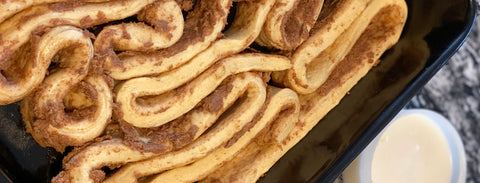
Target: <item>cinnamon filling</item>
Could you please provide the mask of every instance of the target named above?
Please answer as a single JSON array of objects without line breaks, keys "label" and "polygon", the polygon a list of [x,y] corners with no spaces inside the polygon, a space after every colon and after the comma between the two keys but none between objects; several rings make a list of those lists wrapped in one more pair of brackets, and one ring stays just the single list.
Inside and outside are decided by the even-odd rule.
[{"label": "cinnamon filling", "polygon": [[57,0],[14,2],[0,0],[5,14],[0,16],[0,105],[21,101],[20,107],[26,129],[41,146],[54,148],[60,152],[73,148],[64,159],[63,169],[51,182],[147,182],[242,181],[254,182],[272,166],[285,153],[304,137],[327,112],[335,106],[362,74],[375,65],[382,53],[397,41],[406,18],[406,4],[401,0],[263,0],[250,1],[214,0],[130,0],[114,1],[92,0],[85,1]]}]

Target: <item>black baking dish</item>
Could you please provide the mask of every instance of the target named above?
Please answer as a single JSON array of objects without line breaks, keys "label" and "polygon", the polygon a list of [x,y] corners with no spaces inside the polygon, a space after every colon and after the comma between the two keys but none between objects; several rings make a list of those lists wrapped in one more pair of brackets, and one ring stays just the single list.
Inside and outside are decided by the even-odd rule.
[{"label": "black baking dish", "polygon": [[406,0],[409,10],[408,19],[399,42],[382,56],[380,64],[371,70],[344,98],[340,104],[327,114],[314,129],[270,169],[260,182],[333,182],[355,158],[376,136],[416,93],[420,89],[427,83],[460,47],[472,29],[476,15],[476,3],[472,0]]},{"label": "black baking dish", "polygon": [[[332,182],[388,123],[412,97],[442,67],[461,45],[471,30],[475,17],[476,6],[473,0],[407,0],[409,15],[403,34],[399,42],[382,56],[381,63],[369,72],[350,92],[337,107],[332,110],[307,136],[272,167],[259,182]],[[31,136],[26,133],[19,112],[18,103],[0,107],[0,182],[47,182],[61,170],[62,155],[54,150],[38,146]]]}]

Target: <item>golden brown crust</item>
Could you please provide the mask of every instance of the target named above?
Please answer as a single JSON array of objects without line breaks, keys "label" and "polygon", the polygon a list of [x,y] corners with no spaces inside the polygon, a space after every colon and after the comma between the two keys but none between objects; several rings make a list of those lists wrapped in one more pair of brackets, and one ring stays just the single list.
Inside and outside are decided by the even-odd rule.
[{"label": "golden brown crust", "polygon": [[[45,146],[53,147],[58,151],[63,151],[66,146],[80,145],[95,138],[102,133],[104,127],[109,120],[111,111],[111,92],[102,77],[94,76],[87,76],[90,63],[93,56],[93,47],[89,38],[84,36],[84,31],[70,26],[61,26],[51,29],[41,37],[38,43],[39,53],[36,57],[46,60],[49,65],[51,59],[58,66],[51,69],[49,74],[36,91],[22,101],[21,106],[21,112],[26,125],[27,131],[32,134],[40,145]],[[39,74],[31,77],[43,77],[43,74]],[[83,123],[97,123],[89,125]],[[58,46],[52,48],[51,45]],[[49,50],[42,50],[46,48]],[[90,128],[93,126],[97,128]]]},{"label": "golden brown crust", "polygon": [[[0,104],[6,104],[21,100],[21,112],[28,131],[40,145],[62,151],[68,146],[75,146],[63,160],[63,169],[51,182],[254,182],[307,133],[330,109],[334,107],[353,85],[377,63],[380,55],[397,41],[406,18],[406,4],[401,0],[237,0],[232,10],[232,0],[119,0],[52,0],[0,1]],[[281,89],[271,85],[286,87]]]},{"label": "golden brown crust", "polygon": [[371,22],[354,45],[348,54],[335,68],[334,72],[322,86],[312,94],[304,95],[299,95],[301,108],[298,123],[285,139],[279,144],[268,144],[262,143],[265,136],[261,135],[257,136],[253,143],[249,144],[236,155],[235,158],[222,165],[200,182],[254,182],[261,176],[282,156],[308,133],[319,121],[327,112],[338,104],[343,96],[371,69],[384,51],[393,45],[398,39],[406,19],[406,4],[402,1],[395,1],[373,0],[368,10],[374,9],[372,7],[377,6],[374,17]]},{"label": "golden brown crust", "polygon": [[314,25],[318,17],[323,5],[323,0],[278,0],[268,15],[269,19],[267,20],[261,33],[256,41],[259,45],[277,49],[290,51],[297,47],[309,37],[310,31]]},{"label": "golden brown crust", "polygon": [[[193,10],[189,12],[184,24],[183,33],[179,39],[172,45],[156,51],[142,52],[142,50],[133,50],[124,52],[118,55],[118,59],[107,60],[104,66],[112,77],[118,80],[123,80],[141,76],[145,76],[164,72],[180,66],[208,47],[211,43],[221,35],[221,31],[225,26],[229,8],[231,5],[231,0],[199,0]],[[166,16],[169,23],[175,20],[168,20],[168,17],[182,18],[182,16]],[[139,18],[145,18],[148,22],[149,16],[142,16]],[[170,8],[163,10],[171,13]],[[175,11],[180,11],[178,4]],[[148,12],[147,8],[144,12]],[[113,63],[115,61],[121,63]]]}]

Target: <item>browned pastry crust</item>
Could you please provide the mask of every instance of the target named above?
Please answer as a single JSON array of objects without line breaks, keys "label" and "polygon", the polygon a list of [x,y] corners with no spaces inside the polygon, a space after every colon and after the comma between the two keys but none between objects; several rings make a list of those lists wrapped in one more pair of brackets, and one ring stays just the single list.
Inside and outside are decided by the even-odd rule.
[{"label": "browned pastry crust", "polygon": [[62,153],[68,145],[75,148],[64,157],[62,170],[51,182],[254,182],[267,171],[282,156],[310,131],[377,62],[383,52],[397,42],[406,19],[407,9],[404,0],[254,0],[242,1],[222,0],[60,0],[18,1],[6,0],[0,2],[0,104],[8,104],[21,100],[21,112],[27,130],[40,145],[54,148]]},{"label": "browned pastry crust", "polygon": [[[93,47],[89,37],[86,37],[83,31],[77,28],[69,26],[62,26],[53,28],[43,35],[38,42],[37,48],[41,51],[38,57],[47,62],[44,67],[48,67],[51,59],[60,67],[50,70],[49,74],[41,84],[36,91],[22,101],[21,106],[22,117],[26,124],[26,128],[40,145],[45,146],[53,147],[58,151],[62,152],[66,146],[76,146],[81,145],[95,138],[101,134],[110,118],[112,109],[112,98],[110,89],[103,77],[94,75],[87,76],[93,54]],[[32,76],[35,77],[42,77],[43,75]],[[43,73],[47,68],[43,68]]]},{"label": "browned pastry crust", "polygon": [[375,14],[371,22],[345,57],[334,69],[332,73],[323,85],[313,93],[305,95],[299,95],[301,108],[299,119],[299,123],[288,136],[280,145],[266,145],[257,141],[262,141],[263,136],[258,136],[256,140],[245,147],[235,158],[219,167],[216,171],[200,182],[254,182],[261,176],[282,156],[308,133],[318,122],[322,118],[334,107],[338,104],[343,97],[373,66],[377,64],[382,53],[393,45],[398,39],[406,19],[406,4],[402,1],[388,0],[373,0],[367,8]]},{"label": "browned pastry crust", "polygon": [[[26,49],[25,45],[30,39],[34,39],[37,34],[52,27],[64,25],[70,25],[84,28],[99,24],[105,23],[112,20],[122,19],[132,15],[138,12],[144,7],[154,1],[152,0],[141,1],[135,0],[124,0],[120,1],[110,1],[95,3],[82,3],[66,2],[50,4],[42,4],[30,7],[13,15],[4,21],[0,22],[0,66],[3,72],[0,75],[0,104],[7,104],[15,102],[21,99],[33,91],[38,86],[45,76],[48,65],[43,63],[49,62],[48,58],[39,58],[40,64],[37,66],[34,61],[29,61],[29,59],[37,59],[38,57],[32,55],[19,57],[23,53],[17,53],[20,48]],[[27,64],[23,70],[27,71],[14,74],[10,73],[14,70],[11,66],[19,64]],[[16,2],[8,2],[1,5],[7,7]],[[7,12],[0,12],[1,15],[9,13]],[[48,49],[56,50],[53,47]],[[45,62],[40,59],[47,59]]]},{"label": "browned pastry crust", "polygon": [[277,0],[275,5],[269,13],[268,18],[261,33],[258,37],[256,41],[259,45],[282,50],[291,50],[296,48],[310,36],[310,30],[313,28],[322,9],[323,4],[323,0]]}]

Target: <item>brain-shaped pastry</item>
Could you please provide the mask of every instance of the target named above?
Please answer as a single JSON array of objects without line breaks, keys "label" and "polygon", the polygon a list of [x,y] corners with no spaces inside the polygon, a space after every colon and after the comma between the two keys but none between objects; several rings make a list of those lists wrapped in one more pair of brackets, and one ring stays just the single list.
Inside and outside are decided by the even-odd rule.
[{"label": "brain-shaped pastry", "polygon": [[67,147],[74,147],[63,160],[63,169],[51,182],[253,182],[263,175],[270,167],[307,134],[378,61],[383,52],[395,44],[399,37],[407,16],[406,3],[402,0],[251,0],[247,1],[217,0],[90,0],[79,1],[61,0],[23,1],[7,0],[0,3],[0,105],[21,101],[21,111],[27,130],[40,145],[64,152]]}]

